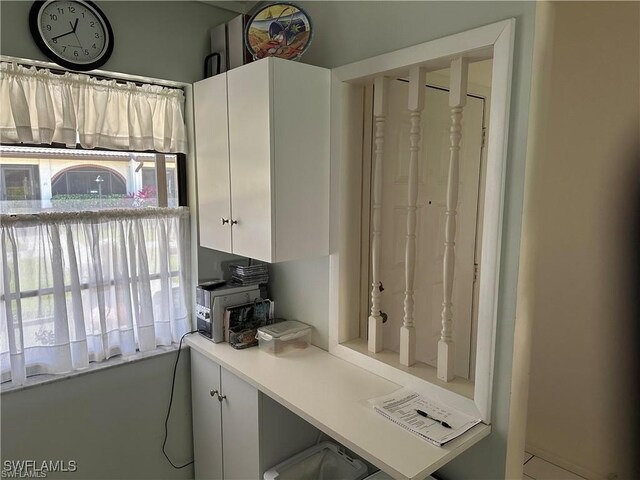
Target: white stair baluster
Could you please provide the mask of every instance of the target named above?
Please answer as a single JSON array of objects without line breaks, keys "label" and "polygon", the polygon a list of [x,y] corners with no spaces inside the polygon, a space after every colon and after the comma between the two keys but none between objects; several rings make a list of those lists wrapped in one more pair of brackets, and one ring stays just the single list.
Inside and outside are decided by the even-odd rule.
[{"label": "white stair baluster", "polygon": [[418,168],[421,133],[421,113],[424,107],[425,85],[425,70],[421,67],[415,67],[411,69],[408,96],[408,108],[410,112],[410,156],[408,182],[407,227],[405,254],[405,292],[403,324],[400,331],[400,364],[411,367],[415,362],[414,296],[414,286],[416,251],[416,228],[417,218],[416,209],[418,190]]},{"label": "white stair baluster", "polygon": [[450,150],[446,204],[445,242],[443,266],[443,300],[441,337],[438,343],[437,376],[440,380],[450,381],[455,377],[454,368],[455,360],[454,356],[452,294],[454,282],[455,254],[456,221],[458,197],[459,179],[460,145],[462,137],[462,116],[463,108],[466,103],[468,68],[468,58],[456,58],[451,62],[450,75],[450,86],[449,105],[451,109]]},{"label": "white stair baluster", "polygon": [[372,352],[380,352],[383,348],[383,313],[381,309],[381,290],[382,284],[380,280],[381,229],[382,189],[384,143],[384,130],[387,112],[388,78],[384,77],[374,79],[374,96],[375,142],[373,184],[373,229],[371,253],[372,268],[371,313],[368,319],[368,350]]}]

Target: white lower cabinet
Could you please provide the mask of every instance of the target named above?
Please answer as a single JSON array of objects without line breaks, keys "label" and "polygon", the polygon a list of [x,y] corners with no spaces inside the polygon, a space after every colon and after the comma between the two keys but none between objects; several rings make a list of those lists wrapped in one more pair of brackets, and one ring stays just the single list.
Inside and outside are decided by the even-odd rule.
[{"label": "white lower cabinet", "polygon": [[220,366],[209,360],[201,354],[191,350],[192,417],[193,421],[193,438],[195,477],[199,479],[223,479],[222,440],[222,428],[221,403],[212,393],[220,391]]},{"label": "white lower cabinet", "polygon": [[318,433],[317,429],[207,357],[192,349],[191,356],[192,407],[195,478],[199,480],[247,480],[260,479],[265,471],[287,458],[315,443]]}]

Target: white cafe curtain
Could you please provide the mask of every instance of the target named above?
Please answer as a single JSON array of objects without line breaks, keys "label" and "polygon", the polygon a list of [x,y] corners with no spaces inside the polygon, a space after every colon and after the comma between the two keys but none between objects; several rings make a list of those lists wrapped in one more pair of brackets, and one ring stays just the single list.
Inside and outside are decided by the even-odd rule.
[{"label": "white cafe curtain", "polygon": [[87,75],[71,73],[55,74],[46,69],[29,68],[12,63],[0,62],[0,141],[7,143],[49,144],[53,142],[75,147],[78,141],[83,148],[102,148],[122,150],[153,150],[165,153],[187,153],[187,142],[184,115],[184,95],[182,90],[153,85],[138,86],[133,83],[119,84],[114,80],[98,80]]},{"label": "white cafe curtain", "polygon": [[110,210],[78,213],[58,212],[29,215],[0,215],[0,380],[22,384],[29,375],[63,373],[87,367],[89,363],[118,355],[126,356],[176,342],[189,330],[189,217],[187,207],[171,209]]}]

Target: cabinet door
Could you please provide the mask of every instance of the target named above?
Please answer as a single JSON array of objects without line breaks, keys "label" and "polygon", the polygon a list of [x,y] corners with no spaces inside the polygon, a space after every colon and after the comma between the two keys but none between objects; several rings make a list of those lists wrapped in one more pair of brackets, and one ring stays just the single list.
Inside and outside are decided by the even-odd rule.
[{"label": "cabinet door", "polygon": [[225,73],[194,83],[195,142],[196,149],[198,202],[200,245],[206,247],[231,253],[231,229],[229,223],[223,223],[222,219],[231,220],[229,173],[228,116],[227,107],[227,78]]},{"label": "cabinet door", "polygon": [[[231,193],[234,220],[239,222],[233,226],[233,253],[265,261],[272,262],[272,174],[271,110],[270,61],[258,61],[228,72],[229,145],[230,153]],[[291,98],[292,105],[296,102],[296,98]],[[284,137],[288,132],[280,132]]]},{"label": "cabinet door", "polygon": [[241,480],[262,478],[262,472],[260,466],[259,431],[259,391],[225,369],[221,369],[221,379],[223,393],[226,397],[222,403],[223,441],[224,447],[223,454],[224,480]]},{"label": "cabinet door", "polygon": [[222,434],[221,403],[216,396],[211,396],[211,391],[220,391],[220,366],[199,353],[192,349],[191,354],[192,413],[193,423],[193,439],[195,478],[199,480],[212,480],[223,479]]}]

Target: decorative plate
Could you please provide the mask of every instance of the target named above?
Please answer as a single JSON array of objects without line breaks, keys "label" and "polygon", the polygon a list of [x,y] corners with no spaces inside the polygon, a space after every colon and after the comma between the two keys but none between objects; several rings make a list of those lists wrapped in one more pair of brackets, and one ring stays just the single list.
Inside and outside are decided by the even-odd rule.
[{"label": "decorative plate", "polygon": [[312,25],[309,17],[303,9],[291,3],[281,2],[265,6],[252,16],[245,29],[245,45],[255,60],[270,56],[295,60],[299,59],[309,46],[312,39]]}]

